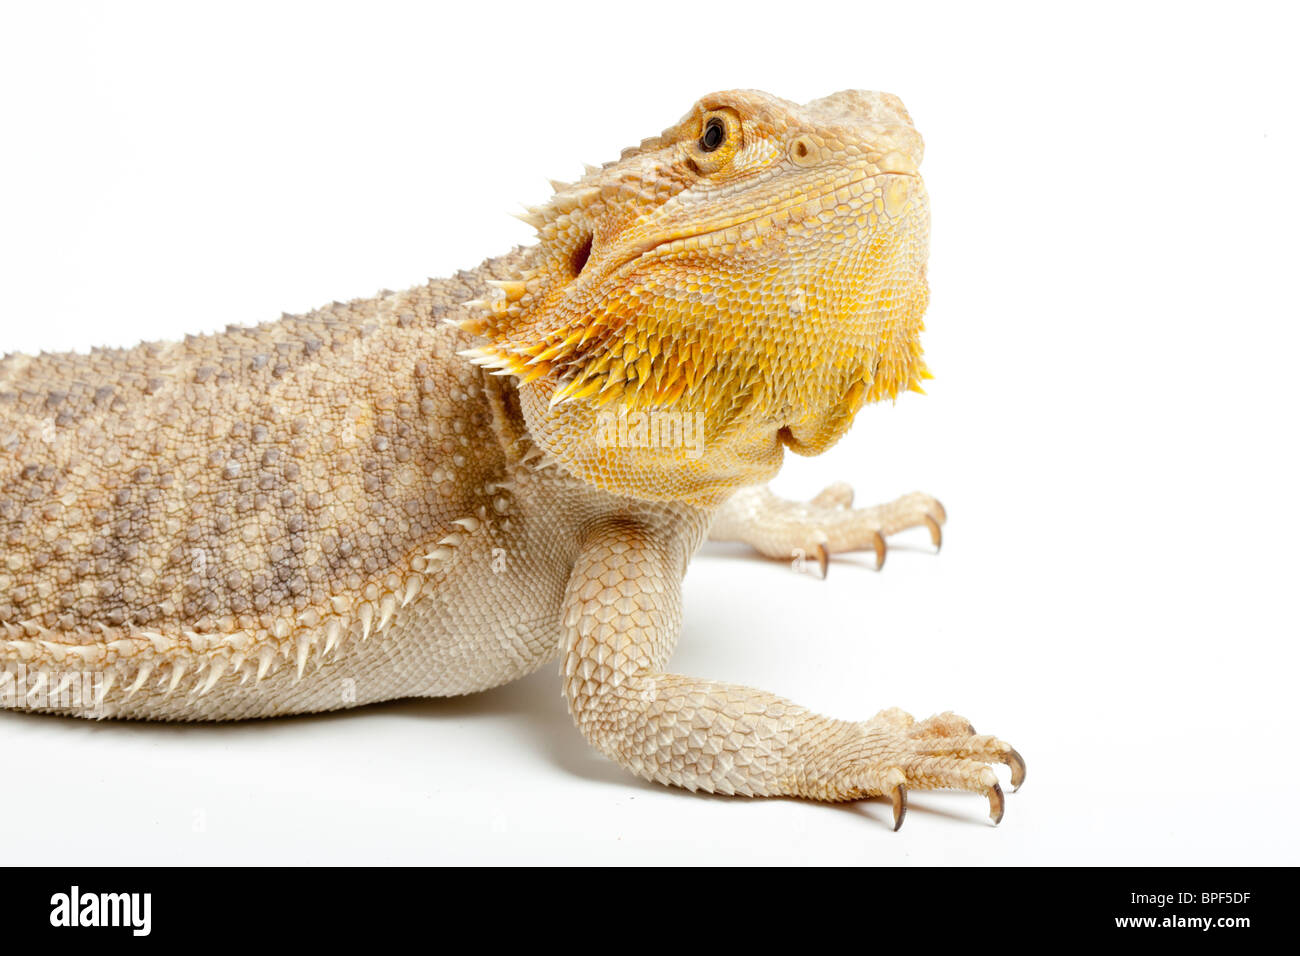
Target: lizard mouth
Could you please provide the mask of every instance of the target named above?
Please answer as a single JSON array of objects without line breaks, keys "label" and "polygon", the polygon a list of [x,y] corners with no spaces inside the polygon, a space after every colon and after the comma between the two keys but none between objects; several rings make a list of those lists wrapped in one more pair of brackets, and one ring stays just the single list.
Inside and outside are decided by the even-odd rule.
[{"label": "lizard mouth", "polygon": [[[628,249],[611,271],[619,271],[629,264],[659,251],[671,252],[685,249],[688,242],[723,233],[729,230],[752,225],[758,226],[760,235],[778,227],[771,218],[801,207],[841,190],[881,176],[901,176],[920,178],[914,163],[899,161],[890,168],[879,168],[873,173],[860,169],[851,177],[823,182],[819,187],[804,194],[778,202],[746,217],[725,222],[713,227],[689,231],[670,231],[666,234],[645,239]],[[765,228],[760,225],[766,221],[770,222]]]},{"label": "lizard mouth", "polygon": [[[747,226],[754,226],[760,236],[780,227],[771,218],[798,209],[843,189],[849,188],[866,181],[883,177],[897,177],[919,180],[920,174],[916,163],[902,154],[892,153],[883,158],[873,173],[861,168],[850,177],[822,182],[816,189],[793,198],[786,199],[743,218],[725,222],[712,227],[690,231],[671,230],[660,236],[646,238],[625,251],[610,271],[614,273],[643,258],[661,253],[669,253],[685,250],[688,243]],[[807,215],[816,215],[815,211],[810,211]]]}]

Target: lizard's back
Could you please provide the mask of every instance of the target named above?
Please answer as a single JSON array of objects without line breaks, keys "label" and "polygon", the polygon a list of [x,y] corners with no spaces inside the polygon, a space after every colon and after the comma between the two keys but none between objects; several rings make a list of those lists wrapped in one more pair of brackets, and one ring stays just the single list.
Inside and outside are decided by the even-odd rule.
[{"label": "lizard's back", "polygon": [[[534,582],[563,577],[527,573],[521,562],[565,561],[561,543],[529,540],[539,532],[533,519],[567,483],[520,462],[534,453],[513,429],[508,390],[455,354],[469,337],[443,323],[501,267],[489,262],[470,274],[253,328],[83,355],[8,356],[0,362],[0,608],[11,679],[32,707],[79,712],[103,696],[103,680],[122,682],[110,712],[125,716],[221,718],[326,709],[413,694],[462,693],[497,684],[530,671],[553,651],[561,593],[539,593]],[[24,673],[23,660],[51,655],[67,664],[63,671]],[[464,586],[495,573],[491,608],[484,589]],[[519,481],[531,482],[529,496],[515,494]],[[513,622],[507,629],[492,626],[494,616]]]}]

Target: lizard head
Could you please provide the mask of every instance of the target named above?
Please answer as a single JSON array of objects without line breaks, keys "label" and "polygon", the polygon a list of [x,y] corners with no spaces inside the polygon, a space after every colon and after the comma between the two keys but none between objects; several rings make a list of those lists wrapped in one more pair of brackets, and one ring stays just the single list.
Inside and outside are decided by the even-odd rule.
[{"label": "lizard head", "polygon": [[[742,485],[767,480],[779,467],[783,448],[814,455],[837,441],[864,403],[919,389],[925,370],[918,339],[927,298],[928,199],[918,172],[923,143],[897,96],[848,90],[800,106],[756,91],[732,91],[705,96],[679,122],[570,185],[558,183],[551,201],[523,216],[538,230],[539,240],[517,280],[500,282],[479,316],[460,324],[488,341],[468,353],[476,362],[518,377],[521,405],[534,438],[570,469],[601,487],[638,497],[687,499],[710,505]],[[698,455],[655,430],[656,415],[672,434],[700,427]]]}]

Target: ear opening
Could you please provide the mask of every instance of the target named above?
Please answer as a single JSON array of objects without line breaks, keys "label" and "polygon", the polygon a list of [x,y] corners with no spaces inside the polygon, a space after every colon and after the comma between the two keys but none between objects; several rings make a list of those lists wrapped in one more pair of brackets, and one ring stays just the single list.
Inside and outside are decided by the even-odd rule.
[{"label": "ear opening", "polygon": [[572,253],[570,262],[573,278],[578,277],[586,265],[590,257],[592,249],[593,237],[591,232],[587,232],[582,240]]}]

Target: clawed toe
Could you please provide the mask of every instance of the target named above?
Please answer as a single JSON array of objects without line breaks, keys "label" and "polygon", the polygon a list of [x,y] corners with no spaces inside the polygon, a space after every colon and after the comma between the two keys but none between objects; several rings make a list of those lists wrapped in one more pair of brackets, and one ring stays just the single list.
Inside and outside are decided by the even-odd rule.
[{"label": "clawed toe", "polygon": [[883,759],[886,770],[878,776],[874,793],[889,795],[893,808],[895,829],[902,825],[909,790],[953,789],[982,794],[989,802],[989,817],[995,825],[1000,823],[1005,813],[1005,794],[991,766],[999,762],[1009,767],[1012,792],[1019,790],[1026,776],[1025,762],[1018,751],[1002,740],[989,735],[977,735],[969,720],[947,711],[918,722],[896,707],[881,712],[861,726],[891,754]]},{"label": "clawed toe", "polygon": [[853,507],[853,489],[844,482],[831,484],[806,503],[780,498],[766,488],[745,489],[733,495],[716,516],[710,532],[710,540],[746,542],[768,557],[786,559],[794,557],[796,570],[803,570],[803,558],[816,554],[825,579],[831,554],[869,550],[875,553],[877,570],[884,568],[890,536],[915,528],[926,527],[935,550],[941,549],[946,514],[942,504],[928,495],[915,492],[873,507]]},{"label": "clawed toe", "polygon": [[852,493],[848,485],[838,484],[827,488],[809,503],[815,507],[833,507],[841,516],[833,521],[843,526],[838,533],[831,532],[832,552],[870,548],[875,552],[877,570],[882,569],[887,555],[887,536],[910,528],[925,526],[936,551],[941,550],[943,541],[942,525],[946,522],[946,513],[941,503],[927,495],[919,494],[908,495],[891,503],[870,508],[851,509]]}]

